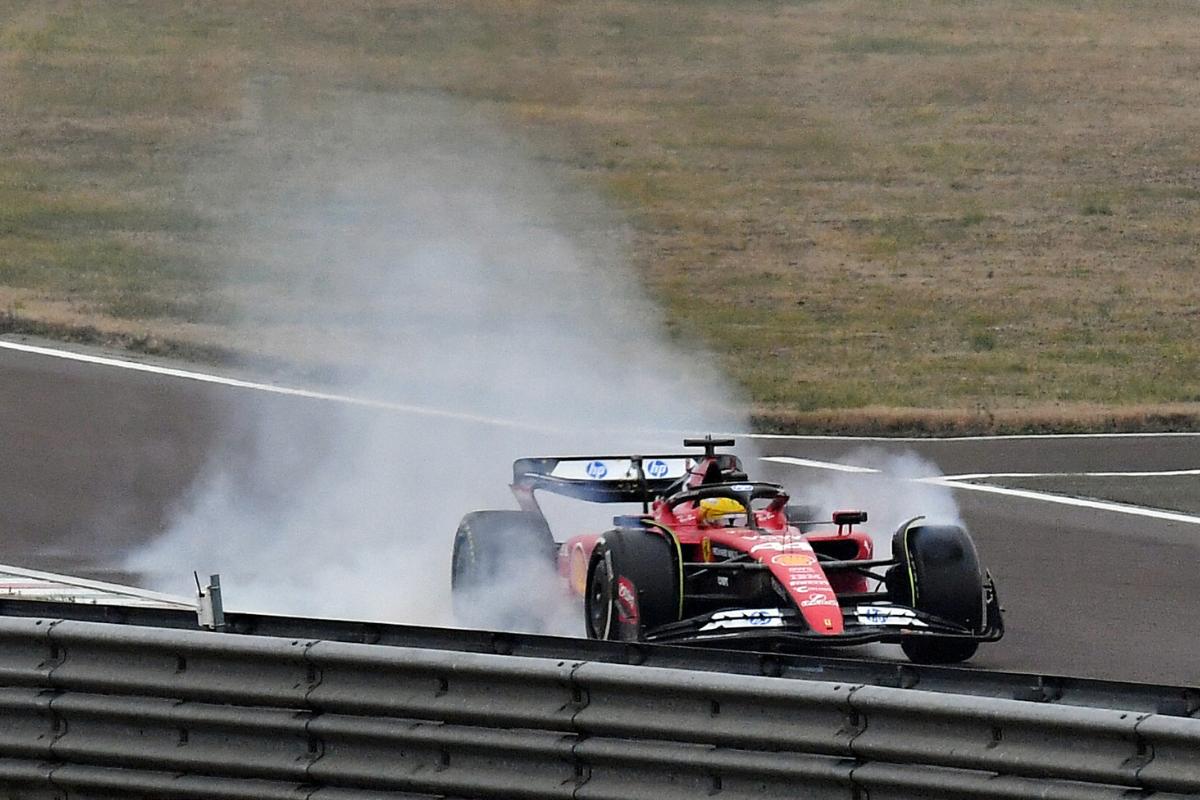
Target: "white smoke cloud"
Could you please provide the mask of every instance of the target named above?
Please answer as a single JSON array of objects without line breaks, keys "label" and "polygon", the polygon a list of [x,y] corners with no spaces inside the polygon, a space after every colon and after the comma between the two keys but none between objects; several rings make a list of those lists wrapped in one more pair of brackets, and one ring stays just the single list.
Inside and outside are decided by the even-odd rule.
[{"label": "white smoke cloud", "polygon": [[[944,474],[936,464],[912,452],[898,453],[868,447],[852,451],[838,460],[842,463],[878,470],[874,473],[829,471],[820,473],[820,477],[792,489],[793,502],[807,506],[813,511],[815,519],[828,519],[835,510],[862,510],[868,512],[868,522],[860,527],[870,532],[877,559],[889,559],[892,554],[892,535],[901,525],[917,516],[922,516],[931,524],[964,525],[952,490],[948,487],[919,482],[920,478],[935,477]],[[856,650],[867,657],[901,660],[905,659],[899,645],[870,644]]]},{"label": "white smoke cloud", "polygon": [[811,507],[820,519],[828,519],[835,510],[862,510],[868,512],[868,523],[863,527],[871,532],[877,558],[891,557],[891,534],[901,525],[917,516],[924,516],[930,524],[964,525],[951,488],[919,482],[916,479],[943,475],[936,464],[912,452],[898,454],[878,448],[864,448],[853,451],[840,460],[844,463],[879,470],[875,473],[843,472],[835,471],[823,472],[817,480],[803,484],[792,492],[796,503]]},{"label": "white smoke cloud", "polygon": [[[507,486],[514,457],[679,448],[677,436],[649,437],[644,430],[729,430],[741,427],[727,389],[698,353],[684,354],[667,342],[658,310],[643,298],[626,260],[625,230],[598,200],[555,180],[488,118],[442,97],[347,94],[319,99],[299,98],[284,85],[266,83],[254,90],[238,137],[199,168],[190,196],[220,220],[212,244],[228,263],[230,292],[243,301],[240,322],[250,341],[274,342],[272,332],[292,332],[288,351],[297,358],[336,364],[329,391],[517,423],[516,427],[247,394],[231,400],[208,467],[162,537],[129,558],[128,566],[161,590],[185,592],[193,571],[221,573],[228,608],[452,625],[448,580],[452,536],[463,513],[480,508],[516,508]],[[574,624],[554,623],[561,632],[578,632]]]}]

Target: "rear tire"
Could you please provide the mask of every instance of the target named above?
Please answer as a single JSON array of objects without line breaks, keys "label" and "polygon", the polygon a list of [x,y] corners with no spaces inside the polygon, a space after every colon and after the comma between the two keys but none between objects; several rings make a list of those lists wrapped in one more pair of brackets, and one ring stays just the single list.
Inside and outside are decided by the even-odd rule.
[{"label": "rear tire", "polygon": [[544,518],[539,515],[523,511],[489,510],[469,513],[461,521],[455,536],[452,558],[451,588],[454,613],[459,624],[475,628],[539,630],[547,605],[546,591],[552,591],[557,582],[557,546]]},{"label": "rear tire", "polygon": [[650,531],[618,530],[605,533],[597,543],[590,562],[585,600],[585,622],[589,638],[631,641],[641,640],[647,630],[681,619],[681,572],[675,542],[662,535]]},{"label": "rear tire", "polygon": [[[961,625],[973,631],[981,631],[985,621],[984,576],[973,541],[963,529],[956,526],[914,526],[898,531],[893,540],[893,552],[900,563],[887,572],[885,583],[892,600]],[[979,642],[959,638],[916,635],[901,638],[901,647],[910,660],[917,663],[957,663],[974,656]]]}]

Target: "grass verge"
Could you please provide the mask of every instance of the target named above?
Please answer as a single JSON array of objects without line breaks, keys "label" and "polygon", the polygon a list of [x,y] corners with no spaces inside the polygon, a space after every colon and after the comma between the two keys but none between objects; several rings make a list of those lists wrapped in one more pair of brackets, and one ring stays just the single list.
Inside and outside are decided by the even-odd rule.
[{"label": "grass verge", "polygon": [[139,0],[104,3],[0,1],[0,310],[53,336],[98,336],[128,347],[150,341],[179,355],[224,357],[247,347],[226,331],[239,302],[236,275],[209,254],[221,230],[189,200],[186,176],[197,161],[244,125],[248,87],[265,76],[284,77],[315,103],[330,89],[449,93],[507,120],[549,166],[611,198],[634,224],[633,258],[676,338],[707,342],[751,400],[759,424],[773,429],[931,432],[1197,426],[1200,406],[1200,290],[1195,243],[1200,235],[1200,122],[1193,53],[1180,33],[1200,24],[1197,6],[1162,0],[1141,4],[1135,18],[1121,2],[876,3],[601,0],[594,2],[409,2],[168,4]]}]

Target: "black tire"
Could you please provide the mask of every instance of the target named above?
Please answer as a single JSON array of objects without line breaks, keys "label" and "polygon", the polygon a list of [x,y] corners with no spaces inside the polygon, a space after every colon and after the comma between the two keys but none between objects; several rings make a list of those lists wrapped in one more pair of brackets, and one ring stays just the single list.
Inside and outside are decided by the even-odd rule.
[{"label": "black tire", "polygon": [[[889,594],[895,602],[912,607],[964,626],[973,631],[982,631],[985,622],[984,576],[974,544],[967,532],[956,526],[911,526],[897,532],[893,540],[893,553],[900,563],[888,572],[885,582]],[[962,638],[919,635],[901,638],[901,647],[908,658],[915,663],[957,663],[972,657],[978,648],[978,642]]]},{"label": "black tire", "polygon": [[552,591],[557,581],[557,546],[544,518],[530,512],[505,510],[489,510],[469,513],[462,520],[455,535],[452,558],[451,590],[455,616],[459,624],[469,627],[529,630],[540,630],[548,598],[541,596],[546,591]]},{"label": "black tire", "polygon": [[665,535],[650,531],[618,530],[605,533],[597,543],[590,562],[585,600],[585,620],[588,638],[639,641],[647,630],[681,619],[681,568],[675,543]]}]

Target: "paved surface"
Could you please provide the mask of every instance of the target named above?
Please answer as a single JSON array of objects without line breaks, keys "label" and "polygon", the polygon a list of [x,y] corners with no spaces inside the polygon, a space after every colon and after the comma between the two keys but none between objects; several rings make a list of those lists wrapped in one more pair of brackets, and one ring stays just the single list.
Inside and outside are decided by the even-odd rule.
[{"label": "paved surface", "polygon": [[234,460],[229,470],[249,469],[256,443],[250,432],[260,427],[260,420],[285,410],[304,449],[293,458],[319,458],[327,444],[323,423],[329,420],[328,403],[281,396],[0,350],[0,562],[122,583],[137,578],[121,569],[128,552],[165,531],[170,519],[183,505],[212,452]]},{"label": "paved surface", "polygon": [[64,572],[81,571],[97,576],[121,561],[121,553],[163,529],[170,506],[183,496],[202,464],[220,418],[220,398],[200,387],[140,375],[0,351],[0,558],[1,562]]},{"label": "paved surface", "polygon": [[[1200,437],[1171,437],[1042,438],[900,442],[756,439],[757,455],[789,457],[883,470],[886,477],[844,472],[829,467],[761,462],[758,471],[822,500],[869,508],[875,532],[908,512],[956,510],[975,537],[984,560],[997,580],[1010,632],[1004,641],[981,650],[976,667],[1200,685],[1200,525],[1060,504],[1037,498],[1001,496],[919,482],[932,475],[1186,470],[1200,468]],[[161,533],[218,442],[238,441],[258,415],[272,415],[283,404],[311,421],[294,443],[294,458],[319,457],[329,403],[0,350],[0,563],[108,579],[137,578],[119,572],[127,551]],[[1073,476],[1039,490],[1095,495],[1097,484]],[[1193,492],[1197,478],[1173,478],[1163,491],[1176,497]],[[1143,498],[1154,499],[1155,477],[1129,479]],[[355,414],[391,413],[358,408]],[[1175,509],[1197,507],[1173,501]],[[1007,486],[1002,477],[987,482]]]}]

